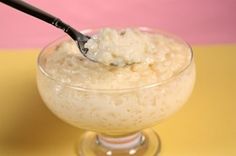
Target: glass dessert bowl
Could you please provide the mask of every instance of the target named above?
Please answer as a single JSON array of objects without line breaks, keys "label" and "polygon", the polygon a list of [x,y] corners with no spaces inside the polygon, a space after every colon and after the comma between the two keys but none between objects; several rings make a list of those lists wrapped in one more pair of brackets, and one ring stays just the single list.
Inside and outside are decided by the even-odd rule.
[{"label": "glass dessert bowl", "polygon": [[[195,66],[193,58],[193,54],[190,46],[180,39],[160,31],[147,28],[138,28],[142,33],[154,34],[158,36],[157,40],[163,39],[165,42],[156,42],[160,47],[164,46],[163,58],[157,57],[159,59],[156,64],[133,64],[121,67],[108,66],[92,62],[81,57],[72,42],[68,37],[64,37],[53,42],[44,48],[41,52],[38,58],[37,81],[39,91],[42,98],[49,109],[57,116],[64,121],[72,125],[82,129],[88,130],[80,139],[77,151],[77,154],[83,156],[126,156],[130,155],[141,156],[152,156],[157,155],[160,151],[160,140],[156,132],[149,128],[176,112],[186,102],[192,91],[195,80]],[[99,31],[90,29],[83,32],[89,35],[95,34]]]}]

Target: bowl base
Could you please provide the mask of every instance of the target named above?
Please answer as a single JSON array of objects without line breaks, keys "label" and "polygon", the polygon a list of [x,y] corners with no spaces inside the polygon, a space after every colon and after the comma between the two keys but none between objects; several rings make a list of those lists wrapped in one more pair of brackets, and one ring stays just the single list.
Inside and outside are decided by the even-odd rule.
[{"label": "bowl base", "polygon": [[116,138],[106,137],[108,136],[102,136],[94,132],[86,132],[80,139],[78,147],[76,151],[77,155],[80,156],[156,156],[160,153],[161,145],[160,139],[158,135],[154,130],[151,129],[147,129],[140,132],[128,136]]}]

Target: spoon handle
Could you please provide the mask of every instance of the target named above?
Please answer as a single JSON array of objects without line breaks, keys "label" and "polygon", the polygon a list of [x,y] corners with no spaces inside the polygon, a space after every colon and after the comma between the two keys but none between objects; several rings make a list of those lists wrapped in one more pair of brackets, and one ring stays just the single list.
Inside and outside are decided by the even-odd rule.
[{"label": "spoon handle", "polygon": [[[65,32],[75,40],[83,40],[85,36],[68,25],[62,21],[58,18],[53,16],[48,13],[33,6],[21,0],[0,0],[0,2],[4,3],[5,4],[23,12],[37,18],[42,20],[46,22],[55,26],[56,27],[61,29]],[[74,31],[76,31],[77,35],[74,34]]]}]

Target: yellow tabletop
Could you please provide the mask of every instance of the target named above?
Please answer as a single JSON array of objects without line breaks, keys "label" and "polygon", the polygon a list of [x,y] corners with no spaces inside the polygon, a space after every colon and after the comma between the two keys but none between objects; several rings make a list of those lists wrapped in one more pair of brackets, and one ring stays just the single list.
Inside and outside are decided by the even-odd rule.
[{"label": "yellow tabletop", "polygon": [[[161,138],[162,142],[162,147],[161,156],[236,156],[236,45],[223,45],[219,46],[197,46],[193,48],[195,53],[195,58],[197,69],[197,80],[195,88],[191,97],[185,106],[179,112],[155,127]],[[46,107],[41,100],[36,87],[35,76],[36,58],[39,50],[10,50],[0,50],[0,156],[75,156],[75,143],[84,131],[70,126],[56,118]]]}]

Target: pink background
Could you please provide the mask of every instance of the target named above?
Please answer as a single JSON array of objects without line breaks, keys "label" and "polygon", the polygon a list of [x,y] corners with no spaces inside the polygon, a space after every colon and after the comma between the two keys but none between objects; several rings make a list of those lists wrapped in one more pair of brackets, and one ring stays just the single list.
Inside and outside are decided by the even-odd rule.
[{"label": "pink background", "polygon": [[[30,3],[51,13],[61,18],[62,20],[79,29],[113,26],[120,26],[124,27],[131,26],[145,26],[157,28],[173,33],[183,38],[193,44],[207,44],[230,43],[236,43],[236,0],[66,0],[62,1],[56,0],[26,0]],[[0,22],[1,26],[0,33],[0,48],[24,48],[41,47],[63,34],[61,30],[54,28],[48,24],[44,23],[29,16],[19,12],[0,3]]]}]

